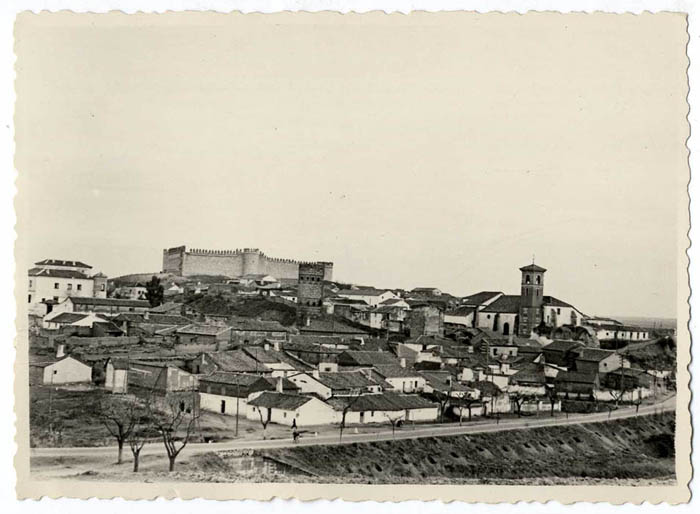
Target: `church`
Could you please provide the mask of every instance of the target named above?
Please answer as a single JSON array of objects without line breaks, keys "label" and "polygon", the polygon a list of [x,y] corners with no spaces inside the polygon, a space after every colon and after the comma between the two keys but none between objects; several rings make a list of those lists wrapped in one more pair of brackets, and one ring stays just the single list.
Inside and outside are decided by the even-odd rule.
[{"label": "church", "polygon": [[550,327],[559,327],[565,325],[579,326],[585,316],[572,305],[554,297],[544,295],[544,275],[547,270],[533,263],[521,268],[521,286],[520,295],[507,295],[501,292],[484,291],[463,298],[462,305],[471,309],[470,320],[473,326],[494,331],[505,336],[514,335],[522,337],[530,337],[532,330],[543,322]]}]

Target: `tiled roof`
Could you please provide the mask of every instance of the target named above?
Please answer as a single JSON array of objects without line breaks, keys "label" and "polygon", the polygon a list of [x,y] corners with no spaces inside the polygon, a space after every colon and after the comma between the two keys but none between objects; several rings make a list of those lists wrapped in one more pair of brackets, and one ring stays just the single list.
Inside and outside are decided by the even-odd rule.
[{"label": "tiled roof", "polygon": [[520,308],[520,303],[521,299],[519,295],[503,295],[493,302],[484,308],[481,312],[496,313],[518,313]]},{"label": "tiled roof", "polygon": [[338,295],[357,296],[378,296],[387,292],[387,290],[383,289],[365,288],[367,289],[355,289],[357,290],[351,289],[341,290],[337,292]]},{"label": "tiled roof", "polygon": [[[200,383],[215,383],[241,386],[248,387],[263,379],[264,378],[259,375],[248,374],[217,371],[209,375],[199,377]],[[273,389],[266,380],[264,386]]]},{"label": "tiled roof", "polygon": [[382,377],[387,378],[400,378],[419,377],[420,373],[411,369],[404,368],[399,365],[389,364],[391,365],[375,365],[374,368]]},{"label": "tiled roof", "polygon": [[142,300],[119,299],[113,298],[76,297],[70,297],[70,299],[74,304],[107,306],[122,307],[139,307],[148,308],[150,305],[148,301]]},{"label": "tiled roof", "polygon": [[439,391],[444,391],[451,390],[456,392],[461,391],[470,391],[472,388],[457,381],[456,377],[450,371],[421,371],[420,373],[426,380],[430,386]]},{"label": "tiled roof", "polygon": [[475,388],[479,390],[483,396],[497,395],[502,393],[500,388],[492,382],[486,381],[478,381],[473,384]]},{"label": "tiled roof", "polygon": [[417,395],[410,395],[391,392],[386,392],[379,394],[365,394],[358,397],[340,397],[332,398],[326,401],[336,410],[341,410],[350,403],[349,411],[355,412],[368,411],[402,411],[408,409],[428,408],[435,407],[437,405]]},{"label": "tiled roof", "polygon": [[547,352],[548,351],[567,352],[584,345],[580,341],[560,340],[556,340],[551,343],[542,347],[543,351]]},{"label": "tiled roof", "polygon": [[248,318],[235,318],[230,321],[230,324],[233,331],[249,331],[272,332],[288,332],[287,328],[276,321],[264,321]]},{"label": "tiled roof", "polygon": [[59,323],[70,324],[83,319],[89,315],[81,313],[64,312],[52,318],[49,322],[52,323]]},{"label": "tiled roof", "polygon": [[578,360],[594,362],[598,362],[617,354],[614,351],[595,348],[581,348],[576,351],[576,359]]},{"label": "tiled roof", "polygon": [[89,277],[83,273],[79,271],[67,269],[65,270],[60,269],[38,268],[33,268],[28,271],[29,276],[72,279],[89,279]]},{"label": "tiled roof", "polygon": [[404,299],[398,298],[389,298],[380,303],[382,304],[380,305],[390,306],[399,303],[405,303]]},{"label": "tiled roof", "polygon": [[341,322],[333,320],[328,320],[312,319],[308,326],[304,325],[299,327],[300,333],[322,333],[343,334],[364,335],[368,333],[361,329],[353,327]]},{"label": "tiled roof", "polygon": [[502,295],[502,292],[488,291],[483,291],[478,293],[462,298],[462,303],[468,305],[481,305],[495,296]]},{"label": "tiled roof", "polygon": [[556,383],[577,383],[594,384],[596,380],[596,376],[595,373],[582,372],[572,371],[567,371],[565,372],[559,372],[553,381]]},{"label": "tiled roof", "polygon": [[544,268],[533,263],[526,266],[520,268],[520,271],[531,272],[544,272],[548,271]]},{"label": "tiled roof", "polygon": [[566,307],[573,308],[572,305],[552,296],[543,296],[543,304],[547,306],[558,307]]},{"label": "tiled roof", "polygon": [[475,307],[469,306],[462,306],[455,309],[445,312],[445,316],[456,316],[463,317],[467,316],[471,314],[475,311]]},{"label": "tiled roof", "polygon": [[344,372],[320,373],[317,380],[328,387],[333,390],[346,390],[366,388],[372,386],[380,385],[386,388],[392,387],[380,379],[371,379],[359,371],[354,371]]},{"label": "tiled roof", "polygon": [[310,401],[312,397],[273,392],[264,392],[254,399],[249,401],[248,404],[258,407],[275,408],[285,410],[295,410]]},{"label": "tiled roof", "polygon": [[350,350],[345,350],[339,358],[341,362],[347,362],[362,366],[385,365],[398,365],[399,362],[395,356],[388,352]]},{"label": "tiled roof", "polygon": [[175,331],[179,334],[198,335],[217,335],[230,330],[230,327],[224,327],[217,325],[210,325],[194,323],[194,324],[187,325],[179,328]]},{"label": "tiled roof", "polygon": [[55,259],[45,259],[34,264],[37,266],[44,266],[48,265],[57,266],[75,267],[86,268],[92,268],[92,266],[86,264],[80,261],[65,260]]},{"label": "tiled roof", "polygon": [[529,384],[545,384],[546,380],[544,372],[544,366],[536,363],[528,363],[520,369],[514,374],[509,377],[509,381],[512,383]]},{"label": "tiled roof", "polygon": [[254,360],[241,350],[230,350],[232,351],[210,352],[205,354],[217,367],[220,371],[235,372],[268,372],[271,370],[263,364]]}]

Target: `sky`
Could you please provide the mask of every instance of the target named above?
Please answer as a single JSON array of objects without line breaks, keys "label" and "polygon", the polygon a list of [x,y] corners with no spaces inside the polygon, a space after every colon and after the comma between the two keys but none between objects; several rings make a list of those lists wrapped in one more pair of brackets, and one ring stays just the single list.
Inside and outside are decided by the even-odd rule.
[{"label": "sky", "polygon": [[17,78],[18,268],[45,258],[79,259],[112,276],[161,270],[162,249],[177,246],[218,249],[257,247],[270,256],[333,261],[336,280],[386,287],[435,287],[460,296],[488,289],[519,294],[519,267],[535,261],[546,268],[545,292],[573,304],[587,314],[675,317],[678,273],[686,223],[685,20],[680,15],[601,16],[491,15],[372,17],[307,14],[295,17],[150,15],[137,18],[120,15],[76,17],[21,15],[16,28]]}]

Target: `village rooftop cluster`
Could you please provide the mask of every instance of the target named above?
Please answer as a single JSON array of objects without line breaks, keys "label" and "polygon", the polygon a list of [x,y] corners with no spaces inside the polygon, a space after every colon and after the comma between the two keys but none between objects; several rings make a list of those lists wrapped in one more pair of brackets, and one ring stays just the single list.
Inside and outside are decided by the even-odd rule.
[{"label": "village rooftop cluster", "polygon": [[[237,438],[239,421],[254,423],[263,439],[272,425],[288,426],[292,437],[308,437],[325,429],[344,431],[353,427],[382,426],[395,430],[407,425],[466,422],[513,416],[544,416],[615,408],[622,403],[640,404],[645,398],[670,393],[675,387],[674,364],[644,357],[646,347],[675,344],[675,330],[624,325],[616,320],[589,316],[568,302],[545,293],[546,269],[533,262],[520,268],[516,294],[485,290],[461,298],[428,286],[405,290],[339,283],[333,280],[333,264],[269,258],[257,250],[215,252],[180,248],[165,250],[162,272],[109,279],[84,262],[53,259],[40,260],[28,273],[30,389],[74,389],[112,404],[132,401],[162,415],[150,429],[167,443],[166,430],[181,445],[197,435],[197,420],[204,412],[236,421],[224,437]],[[53,433],[55,407],[49,406],[48,425]]]}]

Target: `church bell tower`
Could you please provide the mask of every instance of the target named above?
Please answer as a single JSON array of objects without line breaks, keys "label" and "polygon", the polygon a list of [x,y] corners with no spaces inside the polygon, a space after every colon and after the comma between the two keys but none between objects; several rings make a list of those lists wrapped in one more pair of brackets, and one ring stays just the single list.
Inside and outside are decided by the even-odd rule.
[{"label": "church bell tower", "polygon": [[524,267],[520,268],[521,274],[521,290],[519,316],[519,325],[518,334],[522,337],[530,337],[532,330],[540,324],[542,320],[543,290],[545,268],[536,265],[533,258],[533,263]]}]

